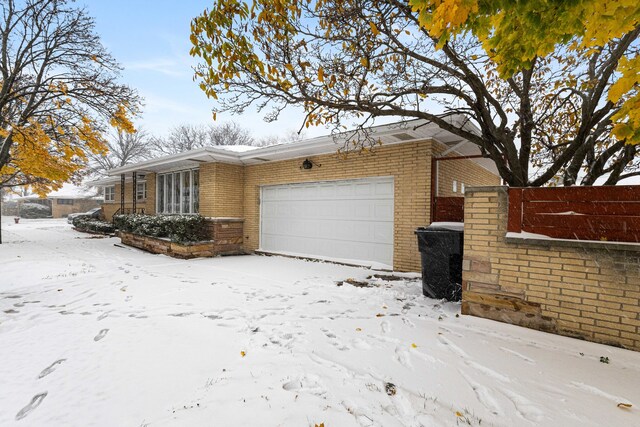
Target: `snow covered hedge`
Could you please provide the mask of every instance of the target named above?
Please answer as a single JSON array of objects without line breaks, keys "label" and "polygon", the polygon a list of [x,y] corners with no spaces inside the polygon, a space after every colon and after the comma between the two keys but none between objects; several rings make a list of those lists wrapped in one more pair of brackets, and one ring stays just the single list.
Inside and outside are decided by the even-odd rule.
[{"label": "snow covered hedge", "polygon": [[47,206],[37,203],[24,203],[19,206],[18,211],[15,215],[25,218],[33,219],[38,218],[46,218],[51,216],[51,207]]},{"label": "snow covered hedge", "polygon": [[199,215],[154,215],[156,216],[135,214],[136,215],[117,215],[113,217],[113,222],[116,228],[122,231],[142,235],[157,237],[166,237],[177,243],[187,243],[204,241],[210,239],[206,224],[205,218]]},{"label": "snow covered hedge", "polygon": [[78,217],[73,219],[73,223],[74,227],[80,231],[85,231],[99,233],[110,234],[115,232],[115,228],[114,225],[108,222],[98,220],[85,217]]}]

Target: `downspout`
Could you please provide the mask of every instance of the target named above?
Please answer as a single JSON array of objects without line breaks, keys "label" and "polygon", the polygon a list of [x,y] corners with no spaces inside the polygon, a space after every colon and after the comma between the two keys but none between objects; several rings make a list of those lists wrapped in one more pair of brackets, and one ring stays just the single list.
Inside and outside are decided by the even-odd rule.
[{"label": "downspout", "polygon": [[137,172],[133,170],[132,175],[132,183],[133,187],[132,194],[132,213],[135,214],[137,213]]},{"label": "downspout", "polygon": [[124,209],[125,203],[125,175],[123,172],[121,175],[121,187],[120,206],[120,210],[121,214],[125,214],[125,207]]},{"label": "downspout", "polygon": [[430,216],[429,221],[430,225],[434,220],[436,198],[438,186],[438,165],[437,158],[432,155],[431,158],[431,180],[430,203]]}]

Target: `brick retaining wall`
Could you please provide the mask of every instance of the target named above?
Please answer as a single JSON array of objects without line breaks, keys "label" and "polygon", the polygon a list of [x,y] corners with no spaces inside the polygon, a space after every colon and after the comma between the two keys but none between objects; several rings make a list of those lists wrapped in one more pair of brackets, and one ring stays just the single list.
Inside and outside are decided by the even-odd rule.
[{"label": "brick retaining wall", "polygon": [[522,238],[515,236],[507,237],[508,196],[506,187],[477,187],[467,189],[465,196],[465,221],[462,313],[597,342],[619,346],[640,351],[640,245],[597,242],[588,242]]}]

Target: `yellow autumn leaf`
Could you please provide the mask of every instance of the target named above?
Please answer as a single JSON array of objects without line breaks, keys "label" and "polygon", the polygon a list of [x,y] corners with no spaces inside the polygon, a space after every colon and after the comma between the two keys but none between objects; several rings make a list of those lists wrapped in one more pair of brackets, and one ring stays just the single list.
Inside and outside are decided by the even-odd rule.
[{"label": "yellow autumn leaf", "polygon": [[366,58],[360,58],[360,62],[363,67],[367,67],[368,69],[369,65],[369,60]]},{"label": "yellow autumn leaf", "polygon": [[372,33],[375,35],[373,36],[377,36],[380,32],[375,24],[376,23],[371,22],[369,23]]},{"label": "yellow autumn leaf", "polygon": [[246,352],[245,351],[241,351],[240,353],[241,357],[245,357],[246,356]]},{"label": "yellow autumn leaf", "polygon": [[617,407],[625,409],[628,409],[632,407],[632,404],[626,403],[619,403],[618,402]]},{"label": "yellow autumn leaf", "polygon": [[362,331],[362,330],[363,329],[359,328],[354,329],[359,332]]},{"label": "yellow autumn leaf", "polygon": [[411,345],[412,348],[417,348],[417,344],[413,343]]},{"label": "yellow autumn leaf", "polygon": [[284,65],[286,69],[292,72],[293,72],[294,68],[292,64],[288,63]]},{"label": "yellow autumn leaf", "polygon": [[634,134],[634,129],[628,125],[624,123],[618,123],[614,125],[614,126],[611,133],[619,140],[623,140],[630,137]]},{"label": "yellow autumn leaf", "polygon": [[463,415],[461,412],[457,411],[456,411],[455,415],[458,417],[462,417]]},{"label": "yellow autumn leaf", "polygon": [[318,79],[320,82],[324,82],[324,69],[321,67],[319,67],[318,72]]}]

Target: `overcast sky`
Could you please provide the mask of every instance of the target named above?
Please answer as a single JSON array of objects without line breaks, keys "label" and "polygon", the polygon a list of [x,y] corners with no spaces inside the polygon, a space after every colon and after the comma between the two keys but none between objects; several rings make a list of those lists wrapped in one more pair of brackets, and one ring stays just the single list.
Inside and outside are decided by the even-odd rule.
[{"label": "overcast sky", "polygon": [[[101,36],[103,43],[123,67],[122,82],[138,90],[145,100],[143,116],[136,124],[157,135],[164,134],[171,127],[181,123],[213,123],[211,112],[213,101],[208,99],[192,79],[193,75],[192,67],[196,62],[189,54],[190,21],[207,7],[212,4],[213,0],[156,0],[152,2],[143,0],[79,0],[78,5],[84,5],[96,21],[96,31]],[[267,124],[254,110],[241,116],[218,114],[218,123],[233,120],[250,130],[255,137],[282,135],[289,130],[298,130],[302,123],[302,111],[291,109],[276,123]],[[328,134],[326,128],[315,128],[304,131],[307,137]]]}]

